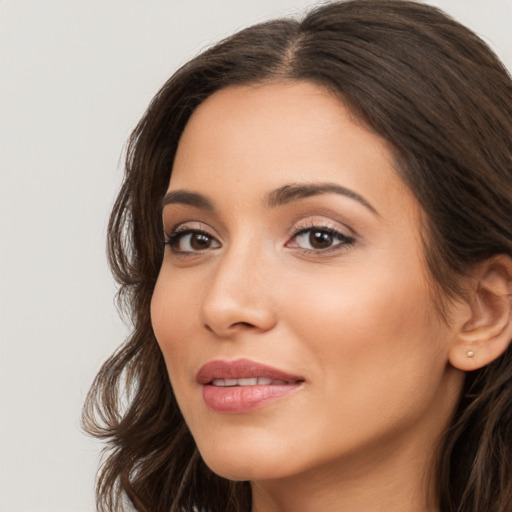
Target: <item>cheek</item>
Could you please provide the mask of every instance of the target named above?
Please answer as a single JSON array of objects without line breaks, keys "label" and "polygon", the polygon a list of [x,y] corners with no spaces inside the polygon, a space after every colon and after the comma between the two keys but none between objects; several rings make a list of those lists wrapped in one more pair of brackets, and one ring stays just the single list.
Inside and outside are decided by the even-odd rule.
[{"label": "cheek", "polygon": [[175,275],[170,278],[164,268],[157,281],[151,303],[151,319],[154,333],[163,355],[171,384],[176,399],[188,425],[198,423],[195,419],[196,412],[201,401],[201,395],[197,393],[190,395],[191,390],[196,388],[193,371],[191,371],[194,354],[202,353],[201,347],[197,345],[197,337],[192,327],[194,320],[197,316],[196,310],[197,290],[186,282],[180,284]]},{"label": "cheek", "polygon": [[286,310],[290,317],[290,321],[300,325],[300,331],[336,339],[343,343],[361,348],[360,339],[374,340],[374,344],[379,344],[378,340],[386,336],[393,337],[396,345],[409,340],[415,335],[436,325],[428,289],[423,279],[415,279],[415,273],[409,272],[408,278],[401,281],[394,272],[389,272],[382,265],[378,269],[357,271],[353,266],[345,269],[333,269],[329,272],[304,274],[300,280],[288,279],[286,283],[296,283],[286,287],[286,296],[279,300],[286,305]]},{"label": "cheek", "polygon": [[312,276],[287,289],[287,297],[281,301],[288,304],[287,310],[288,322],[297,338],[308,345],[318,369],[330,389],[344,387],[348,392],[345,399],[362,403],[364,393],[382,396],[381,390],[391,393],[403,393],[407,395],[418,391],[422,378],[429,382],[434,378],[439,378],[446,362],[442,340],[443,333],[434,311],[428,286],[417,269],[403,269],[406,276],[402,279],[382,265],[368,268],[365,272],[358,272],[353,268],[346,270],[333,269],[329,276]]},{"label": "cheek", "polygon": [[151,302],[151,321],[155,335],[167,365],[172,382],[177,378],[178,374],[174,369],[187,367],[187,359],[194,341],[194,337],[190,328],[195,315],[194,294],[192,289],[170,280],[166,273],[162,272],[157,281]]}]

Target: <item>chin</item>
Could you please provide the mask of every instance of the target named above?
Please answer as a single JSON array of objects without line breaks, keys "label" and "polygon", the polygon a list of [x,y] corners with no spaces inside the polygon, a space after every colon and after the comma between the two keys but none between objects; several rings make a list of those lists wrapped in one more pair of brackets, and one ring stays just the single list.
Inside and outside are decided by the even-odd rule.
[{"label": "chin", "polygon": [[235,458],[222,456],[212,456],[208,454],[205,455],[201,454],[207,466],[216,474],[224,478],[235,481],[250,481],[273,478],[277,476],[269,474],[268,467],[262,467],[263,465],[248,459],[242,455]]},{"label": "chin", "polygon": [[199,452],[207,466],[215,473],[224,478],[235,481],[249,481],[273,479],[289,476],[294,470],[282,462],[290,459],[290,454],[282,454],[268,446],[261,446],[247,441],[243,447],[236,446],[232,443],[226,444],[218,443],[214,446],[205,447],[198,445]]}]

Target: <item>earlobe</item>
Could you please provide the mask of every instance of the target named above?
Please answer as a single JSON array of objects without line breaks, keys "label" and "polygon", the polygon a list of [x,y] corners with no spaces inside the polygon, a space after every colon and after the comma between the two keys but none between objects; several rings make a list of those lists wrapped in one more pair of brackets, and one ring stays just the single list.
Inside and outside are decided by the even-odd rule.
[{"label": "earlobe", "polygon": [[512,259],[506,255],[499,255],[491,258],[478,265],[472,275],[472,281],[467,300],[469,308],[469,318],[465,318],[457,329],[455,341],[449,352],[449,360],[452,366],[464,371],[471,371],[487,365],[503,354],[510,344],[512,336]]}]

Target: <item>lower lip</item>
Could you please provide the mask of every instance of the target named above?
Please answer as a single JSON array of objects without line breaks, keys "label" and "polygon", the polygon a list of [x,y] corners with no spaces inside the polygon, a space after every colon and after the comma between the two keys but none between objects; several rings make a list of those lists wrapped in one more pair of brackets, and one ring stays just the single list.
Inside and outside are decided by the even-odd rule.
[{"label": "lower lip", "polygon": [[285,397],[299,388],[300,383],[285,385],[265,385],[243,386],[223,386],[203,385],[203,398],[207,406],[211,409],[217,412],[228,413],[243,413],[264,407],[268,404]]}]

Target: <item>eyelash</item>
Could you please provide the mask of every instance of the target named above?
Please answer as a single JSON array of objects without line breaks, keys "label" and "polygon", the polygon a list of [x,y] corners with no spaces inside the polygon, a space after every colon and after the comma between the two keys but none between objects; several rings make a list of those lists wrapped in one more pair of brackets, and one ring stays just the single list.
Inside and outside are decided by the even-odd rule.
[{"label": "eyelash", "polygon": [[[205,251],[200,250],[192,251],[184,251],[177,249],[178,245],[186,235],[202,235],[213,241],[214,241],[218,244],[215,238],[207,231],[202,229],[189,227],[185,225],[179,227],[169,234],[165,235],[164,245],[168,245],[174,253],[181,256],[185,256],[195,254],[199,254]],[[211,248],[207,248],[207,250]]]},{"label": "eyelash", "polygon": [[[165,235],[164,245],[168,245],[176,255],[185,256],[201,254],[206,251],[220,247],[220,244],[208,231],[193,227],[183,225],[174,230],[172,233]],[[313,232],[325,234],[340,240],[339,242],[329,247],[322,249],[295,247],[305,254],[322,254],[346,250],[357,242],[355,238],[345,234],[339,230],[329,226],[318,224],[310,223],[296,226],[289,237],[289,241],[284,245],[288,247],[302,235]],[[178,245],[186,235],[202,235],[219,245],[218,247],[208,247],[203,250],[197,250],[185,251],[177,249]]]},{"label": "eyelash", "polygon": [[302,235],[314,232],[326,234],[339,239],[340,241],[325,249],[316,249],[298,248],[305,254],[323,254],[331,252],[337,252],[346,250],[355,244],[356,240],[355,238],[344,233],[338,229],[325,225],[314,223],[309,223],[296,226],[291,235],[290,236],[290,241],[286,243],[287,247],[292,242]]}]

